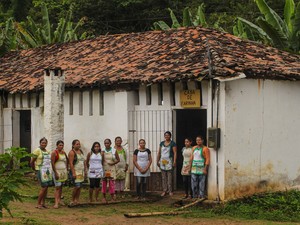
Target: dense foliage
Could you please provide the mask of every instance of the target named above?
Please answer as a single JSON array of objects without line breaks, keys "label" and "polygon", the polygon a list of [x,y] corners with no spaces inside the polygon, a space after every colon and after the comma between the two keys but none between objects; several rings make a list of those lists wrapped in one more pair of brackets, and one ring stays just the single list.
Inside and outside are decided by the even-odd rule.
[{"label": "dense foliage", "polygon": [[22,200],[17,192],[21,185],[25,185],[26,181],[24,177],[25,172],[29,171],[28,162],[26,160],[22,162],[22,159],[29,156],[29,155],[24,148],[17,148],[13,147],[6,150],[4,154],[0,154],[0,218],[3,217],[3,209],[7,210],[11,216],[11,213],[9,207],[9,203],[12,201],[22,201]]}]

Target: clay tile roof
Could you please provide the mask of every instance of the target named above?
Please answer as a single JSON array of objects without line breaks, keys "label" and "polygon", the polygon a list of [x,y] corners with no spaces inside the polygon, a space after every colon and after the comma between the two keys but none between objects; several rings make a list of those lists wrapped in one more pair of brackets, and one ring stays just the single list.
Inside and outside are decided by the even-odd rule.
[{"label": "clay tile roof", "polygon": [[45,68],[61,67],[66,73],[66,87],[83,87],[122,83],[139,82],[151,83],[155,82],[172,81],[183,79],[192,79],[209,75],[209,69],[215,77],[233,77],[243,73],[247,78],[266,79],[300,80],[300,56],[248,41],[242,40],[230,34],[200,27],[192,28],[182,28],[177,30],[161,31],[152,31],[141,33],[136,33],[102,36],[92,39],[75,42],[45,46],[38,48],[8,53],[0,59],[0,88],[10,92],[25,92],[43,89],[43,72]]}]

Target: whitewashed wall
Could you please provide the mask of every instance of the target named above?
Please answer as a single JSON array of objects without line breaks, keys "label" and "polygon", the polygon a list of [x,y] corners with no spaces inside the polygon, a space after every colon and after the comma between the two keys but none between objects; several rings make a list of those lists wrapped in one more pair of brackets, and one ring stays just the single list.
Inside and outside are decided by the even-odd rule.
[{"label": "whitewashed wall", "polygon": [[244,79],[225,83],[226,103],[224,112],[225,116],[224,142],[221,150],[224,155],[224,162],[225,178],[221,181],[224,188],[224,195],[226,199],[234,198],[250,194],[261,191],[283,189],[293,186],[300,185],[300,166],[299,161],[300,153],[299,148],[300,144],[299,131],[300,123],[299,82],[281,81],[274,81],[252,80]]},{"label": "whitewashed wall", "polygon": [[65,130],[64,134],[65,148],[68,152],[71,148],[71,143],[73,139],[80,139],[82,148],[86,153],[91,149],[92,143],[98,140],[103,148],[104,146],[103,142],[106,138],[110,138],[113,143],[116,136],[121,136],[125,145],[128,141],[128,133],[127,110],[131,102],[131,92],[122,91],[118,92],[112,91],[104,91],[104,114],[100,116],[100,107],[99,90],[94,90],[92,100],[93,98],[92,116],[90,112],[90,102],[89,91],[83,91],[83,111],[82,115],[79,115],[79,92],[73,92],[73,115],[69,115],[70,110],[70,106],[69,102],[70,98],[70,92],[66,91],[65,102]]}]

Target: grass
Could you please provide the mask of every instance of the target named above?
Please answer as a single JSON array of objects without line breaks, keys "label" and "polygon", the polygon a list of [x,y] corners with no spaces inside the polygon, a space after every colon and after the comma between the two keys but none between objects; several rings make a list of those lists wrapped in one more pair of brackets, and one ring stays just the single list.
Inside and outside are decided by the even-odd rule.
[{"label": "grass", "polygon": [[[180,218],[185,219],[192,218],[201,220],[202,219],[216,220],[240,221],[241,224],[249,224],[249,221],[262,221],[260,224],[277,224],[277,221],[293,223],[294,222],[300,222],[300,191],[291,190],[291,191],[261,194],[230,201],[226,203],[212,206],[205,204],[191,208],[189,214],[178,215],[177,217],[162,216],[160,218],[167,221],[176,222],[176,218]],[[173,204],[165,199],[155,202],[131,203],[121,203],[114,205],[100,206],[96,207],[70,208],[64,207],[59,210],[51,209],[42,212],[47,212],[47,218],[36,214],[36,210],[32,209],[36,205],[37,199],[31,198],[23,198],[24,205],[21,208],[22,203],[11,203],[11,211],[18,222],[12,223],[9,221],[4,224],[56,224],[51,218],[65,218],[67,214],[72,215],[78,223],[87,223],[92,219],[91,217],[102,219],[113,215],[121,217],[124,213],[139,212],[151,212],[160,211],[164,212],[174,210]],[[19,190],[19,193],[23,195],[31,195],[36,196],[40,188],[37,183],[32,178],[28,178],[28,185]],[[64,201],[67,205],[71,200],[72,187],[64,187],[63,191]],[[88,201],[88,189],[86,186],[81,193],[81,201]],[[54,203],[54,199],[47,199],[47,205],[52,206]],[[54,192],[54,188],[49,188],[48,196],[53,196]],[[132,195],[128,194],[125,199],[132,199]]]},{"label": "grass", "polygon": [[300,192],[295,190],[289,190],[291,191],[268,193],[260,194],[231,201],[221,206],[212,209],[213,213],[217,215],[225,215],[237,218],[251,219],[251,220],[255,219],[275,221],[290,222],[300,222]]}]

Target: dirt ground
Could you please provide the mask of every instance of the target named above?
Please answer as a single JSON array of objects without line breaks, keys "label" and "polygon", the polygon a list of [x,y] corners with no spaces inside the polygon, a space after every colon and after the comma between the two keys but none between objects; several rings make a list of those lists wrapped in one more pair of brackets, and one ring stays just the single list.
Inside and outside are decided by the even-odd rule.
[{"label": "dirt ground", "polygon": [[[167,224],[182,225],[186,224],[217,225],[229,225],[248,224],[252,225],[261,224],[293,224],[291,223],[280,223],[265,221],[252,221],[240,219],[215,217],[205,212],[206,209],[193,208],[192,212],[188,214],[173,216],[162,216],[133,218],[126,218],[123,213],[144,212],[167,211],[173,210],[178,200],[181,199],[182,193],[178,193],[170,199],[170,197],[162,198],[158,197],[158,201],[152,202],[138,202],[122,203],[107,205],[100,205],[81,207],[71,208],[64,206],[58,209],[52,209],[53,202],[52,200],[48,200],[49,209],[35,209],[36,201],[37,200],[25,198],[23,203],[18,202],[14,202],[11,204],[11,208],[14,218],[10,218],[9,214],[5,212],[3,219],[0,219],[0,224],[48,224],[55,225],[57,224],[78,225],[82,224],[87,225],[99,225],[97,224],[118,225],[136,224],[143,225],[148,224],[152,225]],[[83,201],[87,200],[87,196],[83,196]],[[133,197],[131,196],[127,196],[127,200]],[[67,202],[67,199],[63,200]]]}]

